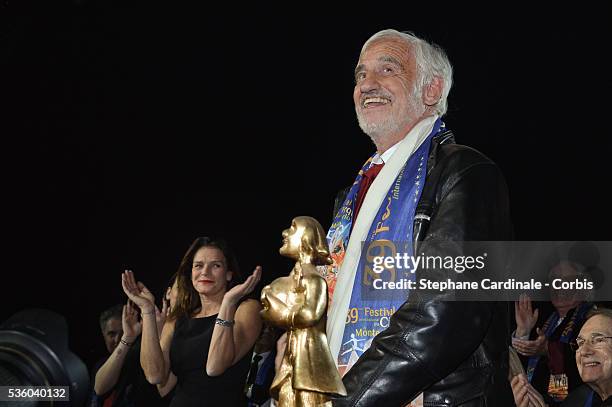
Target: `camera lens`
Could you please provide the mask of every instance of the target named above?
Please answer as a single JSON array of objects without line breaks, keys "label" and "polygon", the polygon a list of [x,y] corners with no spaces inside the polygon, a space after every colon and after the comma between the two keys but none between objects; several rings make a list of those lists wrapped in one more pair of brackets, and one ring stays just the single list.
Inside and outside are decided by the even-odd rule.
[{"label": "camera lens", "polygon": [[[86,399],[89,387],[89,378],[85,364],[68,349],[67,325],[64,317],[52,311],[37,309],[32,309],[19,312],[11,317],[0,326],[0,386],[68,386],[70,402],[32,401],[20,401],[10,402],[12,406],[48,406],[52,405],[81,406]],[[3,401],[1,405],[6,405],[7,401]]]}]

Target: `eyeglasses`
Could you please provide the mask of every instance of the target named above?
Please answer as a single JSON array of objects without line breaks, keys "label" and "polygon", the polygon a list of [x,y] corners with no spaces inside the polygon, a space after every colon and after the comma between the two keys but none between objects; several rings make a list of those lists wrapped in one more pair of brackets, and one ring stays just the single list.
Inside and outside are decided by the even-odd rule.
[{"label": "eyeglasses", "polygon": [[[608,339],[612,339],[612,336],[596,335],[598,336],[592,336],[588,341],[590,345],[594,348],[601,348],[606,344]],[[571,350],[576,352],[584,345],[587,340],[579,337],[569,343]]]}]

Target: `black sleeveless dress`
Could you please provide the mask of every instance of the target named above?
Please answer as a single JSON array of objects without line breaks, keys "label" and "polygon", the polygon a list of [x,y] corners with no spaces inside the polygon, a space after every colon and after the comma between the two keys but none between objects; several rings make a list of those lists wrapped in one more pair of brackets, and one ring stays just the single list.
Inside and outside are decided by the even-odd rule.
[{"label": "black sleeveless dress", "polygon": [[247,352],[243,358],[225,371],[222,375],[213,377],[208,376],[205,369],[208,353],[217,314],[208,317],[198,318],[181,318],[177,320],[170,350],[171,371],[177,376],[177,383],[170,407],[188,407],[221,406],[225,407],[246,405],[246,399],[244,395],[244,387],[249,368],[251,352]]}]

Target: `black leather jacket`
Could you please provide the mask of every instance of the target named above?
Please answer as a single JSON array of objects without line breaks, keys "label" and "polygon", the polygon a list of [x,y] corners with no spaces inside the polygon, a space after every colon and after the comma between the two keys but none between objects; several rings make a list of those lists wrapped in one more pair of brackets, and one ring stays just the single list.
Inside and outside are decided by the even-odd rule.
[{"label": "black leather jacket", "polygon": [[[412,291],[407,302],[402,305],[391,318],[389,327],[374,338],[372,345],[345,376],[343,380],[348,392],[348,397],[334,400],[334,406],[402,406],[424,391],[424,406],[515,406],[508,380],[509,303],[445,301],[443,294],[431,296]],[[474,241],[511,240],[512,236],[506,183],[498,168],[491,160],[472,148],[455,144],[452,136],[447,133],[433,140],[428,165],[428,176],[422,197],[433,197],[429,206],[431,221],[427,228],[422,228],[418,252],[428,255],[458,255],[462,253],[461,241]]]}]

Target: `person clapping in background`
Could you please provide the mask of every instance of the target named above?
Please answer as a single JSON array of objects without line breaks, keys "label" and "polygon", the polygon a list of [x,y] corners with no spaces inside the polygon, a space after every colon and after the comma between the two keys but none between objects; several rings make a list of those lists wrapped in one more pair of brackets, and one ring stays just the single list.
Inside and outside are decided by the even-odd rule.
[{"label": "person clapping in background", "polygon": [[247,376],[252,348],[261,330],[260,307],[259,301],[245,298],[256,286],[261,276],[261,268],[257,267],[245,281],[241,282],[237,260],[224,240],[203,237],[195,240],[181,261],[177,274],[177,294],[176,305],[168,317],[160,337],[155,325],[155,308],[153,296],[143,283],[137,282],[132,272],[125,272],[122,277],[123,290],[139,308],[143,317],[143,335],[140,359],[148,382],[164,386],[174,374],[177,381],[174,396],[171,403],[172,407],[201,406],[245,406],[243,387]]},{"label": "person clapping in background", "polygon": [[[101,406],[126,407],[136,407],[145,406],[150,407],[165,406],[169,403],[163,400],[159,394],[156,387],[147,382],[139,362],[140,348],[140,337],[142,330],[142,323],[139,317],[137,310],[130,300],[123,306],[121,322],[122,328],[122,334],[121,338],[111,354],[95,375],[94,390],[96,394],[107,399]],[[156,308],[156,325],[159,331],[163,326],[168,310],[168,303],[164,301],[161,312]]]}]

